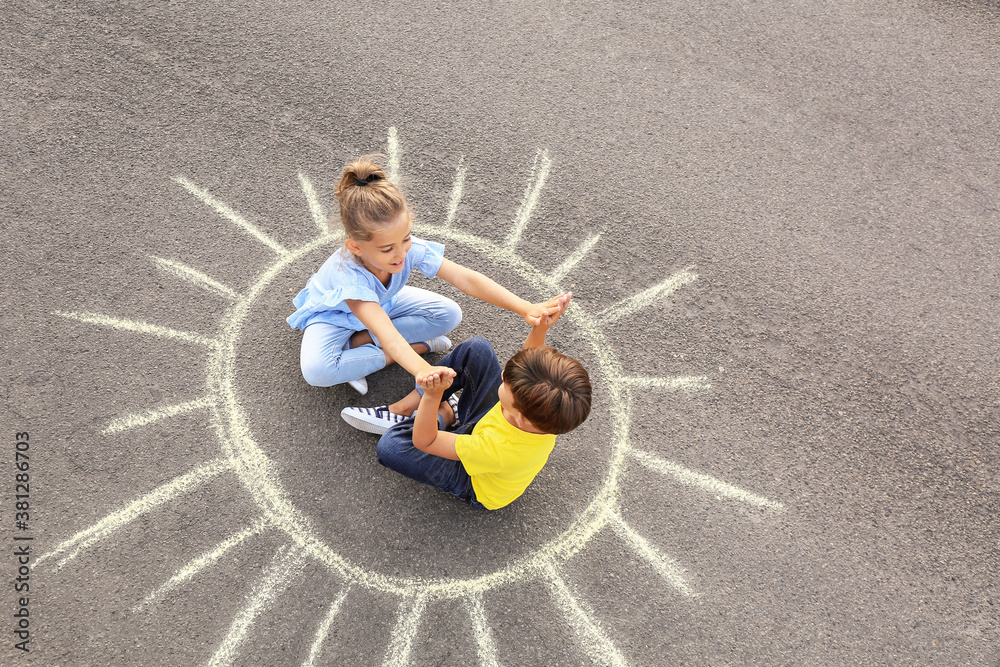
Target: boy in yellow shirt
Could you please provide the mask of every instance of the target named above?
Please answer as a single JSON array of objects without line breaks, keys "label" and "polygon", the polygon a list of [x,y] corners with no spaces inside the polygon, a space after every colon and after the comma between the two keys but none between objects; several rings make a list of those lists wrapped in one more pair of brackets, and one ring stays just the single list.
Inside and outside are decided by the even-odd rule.
[{"label": "boy in yellow shirt", "polygon": [[571,293],[556,298],[558,309],[532,328],[521,350],[508,361],[503,371],[489,341],[476,337],[460,344],[437,364],[452,371],[431,374],[410,394],[394,404],[372,408],[346,408],[341,413],[346,422],[365,431],[382,434],[377,446],[378,462],[406,476],[449,493],[476,507],[499,509],[519,497],[543,467],[555,444],[555,435],[571,431],[587,418],[591,403],[591,387],[588,374],[580,362],[544,345],[547,331],[567,309]]}]

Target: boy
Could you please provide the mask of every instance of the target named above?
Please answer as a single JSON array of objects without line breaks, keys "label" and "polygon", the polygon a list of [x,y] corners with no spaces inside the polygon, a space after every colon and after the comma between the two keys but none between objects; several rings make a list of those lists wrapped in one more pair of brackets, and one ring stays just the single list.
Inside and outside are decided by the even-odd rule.
[{"label": "boy", "polygon": [[[351,425],[365,431],[382,434],[377,446],[378,461],[405,476],[450,493],[474,506],[494,510],[505,506],[521,495],[547,461],[555,443],[555,435],[571,431],[588,417],[591,403],[591,387],[588,374],[579,362],[543,344],[548,330],[566,310],[572,293],[557,297],[558,309],[533,326],[521,350],[508,361],[503,371],[489,341],[477,337],[461,343],[438,364],[453,372],[431,374],[410,394],[394,404],[375,408],[344,408],[341,416]],[[461,389],[461,398],[455,402],[455,394]]]}]

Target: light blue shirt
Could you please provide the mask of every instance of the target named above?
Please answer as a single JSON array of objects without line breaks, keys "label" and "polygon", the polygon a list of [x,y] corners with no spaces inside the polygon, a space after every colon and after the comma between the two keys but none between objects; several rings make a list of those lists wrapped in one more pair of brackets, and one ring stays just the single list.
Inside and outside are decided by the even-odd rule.
[{"label": "light blue shirt", "polygon": [[345,300],[355,300],[377,302],[387,311],[391,310],[395,297],[405,285],[413,269],[417,269],[428,278],[434,278],[444,259],[444,246],[439,243],[427,241],[412,236],[412,246],[405,259],[403,269],[392,275],[388,286],[384,286],[378,278],[360,263],[346,247],[342,247],[335,252],[308,281],[306,287],[299,292],[293,300],[293,305],[298,309],[286,320],[293,329],[304,329],[312,323],[322,322],[357,331],[365,329],[365,325],[352,313]]}]

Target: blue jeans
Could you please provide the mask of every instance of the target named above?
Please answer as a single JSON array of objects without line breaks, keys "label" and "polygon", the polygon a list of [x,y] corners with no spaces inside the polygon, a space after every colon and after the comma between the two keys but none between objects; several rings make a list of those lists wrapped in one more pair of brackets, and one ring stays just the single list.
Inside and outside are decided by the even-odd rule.
[{"label": "blue jeans", "polygon": [[[457,374],[451,386],[443,393],[443,401],[459,390],[463,390],[459,400],[457,415],[460,424],[452,430],[460,434],[470,434],[475,426],[499,401],[497,393],[502,381],[502,369],[491,344],[486,339],[476,337],[461,343],[440,361],[437,365],[451,367]],[[412,436],[414,420],[412,417],[390,429],[382,435],[377,445],[377,454],[379,463],[407,477],[453,495],[475,507],[484,507],[476,500],[470,477],[461,462],[422,452],[414,446]],[[438,415],[438,429],[445,430],[443,417]]]},{"label": "blue jeans", "polygon": [[[362,378],[385,367],[386,361],[383,351],[377,345],[369,344],[346,350],[351,336],[357,331],[326,323],[318,322],[305,327],[300,351],[300,365],[304,379],[312,386],[326,387]],[[448,333],[460,323],[462,316],[461,309],[453,300],[430,291],[406,285],[397,295],[393,307],[387,313],[398,331],[408,343],[417,343]]]}]

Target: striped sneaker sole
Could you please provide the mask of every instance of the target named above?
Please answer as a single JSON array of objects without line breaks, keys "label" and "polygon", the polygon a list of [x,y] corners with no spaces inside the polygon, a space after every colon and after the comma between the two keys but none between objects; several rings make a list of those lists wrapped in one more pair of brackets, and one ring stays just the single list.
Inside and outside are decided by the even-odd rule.
[{"label": "striped sneaker sole", "polygon": [[342,410],[341,415],[345,422],[357,429],[365,432],[377,435],[382,435],[393,426],[404,419],[394,420],[386,419],[378,416],[372,409],[346,408]]}]

